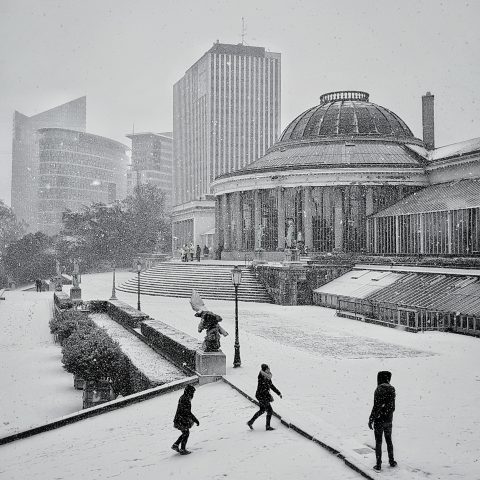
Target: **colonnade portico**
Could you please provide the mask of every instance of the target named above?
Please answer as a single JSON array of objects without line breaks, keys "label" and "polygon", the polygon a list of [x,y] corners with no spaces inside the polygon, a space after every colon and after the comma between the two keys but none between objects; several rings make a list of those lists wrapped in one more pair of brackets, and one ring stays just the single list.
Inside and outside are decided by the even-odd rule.
[{"label": "colonnade portico", "polygon": [[[224,252],[267,251],[283,251],[287,246],[289,224],[293,227],[293,247],[305,248],[306,252],[361,251],[374,250],[374,238],[371,231],[366,228],[367,216],[389,203],[396,202],[405,191],[398,186],[372,185],[325,185],[321,186],[306,185],[298,187],[288,187],[278,186],[274,188],[239,191],[217,195],[217,216],[218,222],[217,241]],[[418,187],[409,187],[411,192]]]}]

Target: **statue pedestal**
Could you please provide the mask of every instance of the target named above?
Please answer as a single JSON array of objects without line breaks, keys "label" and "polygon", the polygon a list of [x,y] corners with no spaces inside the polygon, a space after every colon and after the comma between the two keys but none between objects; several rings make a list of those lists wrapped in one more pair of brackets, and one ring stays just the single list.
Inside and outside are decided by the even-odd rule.
[{"label": "statue pedestal", "polygon": [[222,376],[226,374],[226,356],[222,351],[214,352],[205,352],[201,350],[196,350],[195,366],[195,370],[199,377],[199,385],[219,380]]},{"label": "statue pedestal", "polygon": [[82,302],[81,293],[81,288],[79,287],[72,287],[70,290],[70,299],[75,303],[80,303]]}]

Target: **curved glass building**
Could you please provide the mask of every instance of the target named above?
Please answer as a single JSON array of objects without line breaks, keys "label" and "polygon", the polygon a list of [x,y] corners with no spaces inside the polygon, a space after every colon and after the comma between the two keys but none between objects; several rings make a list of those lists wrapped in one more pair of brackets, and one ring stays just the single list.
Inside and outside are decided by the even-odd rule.
[{"label": "curved glass building", "polygon": [[39,156],[38,225],[40,230],[48,234],[58,233],[61,228],[62,213],[66,210],[79,211],[84,206],[88,206],[93,203],[111,203],[126,196],[127,155],[128,147],[116,141],[103,137],[87,133],[60,128],[44,128],[38,130],[39,138]]}]

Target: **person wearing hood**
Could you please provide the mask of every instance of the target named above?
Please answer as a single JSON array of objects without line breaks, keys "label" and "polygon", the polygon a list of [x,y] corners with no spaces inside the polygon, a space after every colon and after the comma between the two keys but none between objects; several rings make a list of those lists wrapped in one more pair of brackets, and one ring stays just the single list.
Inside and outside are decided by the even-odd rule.
[{"label": "person wearing hood", "polygon": [[266,430],[269,431],[276,430],[270,426],[271,418],[273,411],[271,405],[273,398],[270,392],[270,389],[274,391],[281,399],[282,395],[272,382],[272,374],[267,364],[262,364],[261,369],[258,375],[258,384],[256,392],[256,397],[259,403],[259,409],[251,419],[247,423],[248,427],[253,431],[253,424],[257,418],[266,412]]},{"label": "person wearing hood", "polygon": [[195,422],[199,426],[200,424],[198,420],[191,411],[191,401],[196,391],[194,385],[187,385],[185,388],[183,393],[179,400],[177,410],[174,419],[174,427],[182,432],[180,436],[172,446],[171,448],[184,456],[192,452],[186,450],[186,446],[189,436],[189,431]]},{"label": "person wearing hood", "polygon": [[388,371],[380,371],[377,375],[377,387],[374,394],[374,404],[370,415],[368,424],[369,428],[374,430],[375,439],[376,445],[375,449],[376,455],[376,464],[373,468],[378,471],[381,470],[382,458],[382,438],[385,436],[390,467],[396,467],[398,463],[394,460],[394,456],[392,438],[392,431],[393,413],[395,410],[395,388],[390,383],[392,374]]}]

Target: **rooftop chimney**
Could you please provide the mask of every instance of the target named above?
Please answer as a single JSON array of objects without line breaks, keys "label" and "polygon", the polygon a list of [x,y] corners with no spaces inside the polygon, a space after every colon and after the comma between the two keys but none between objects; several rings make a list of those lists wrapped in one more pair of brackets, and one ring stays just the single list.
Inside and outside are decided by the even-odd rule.
[{"label": "rooftop chimney", "polygon": [[434,131],[434,96],[428,91],[422,98],[422,113],[423,135],[423,139],[425,146],[427,150],[432,150],[435,148]]}]

